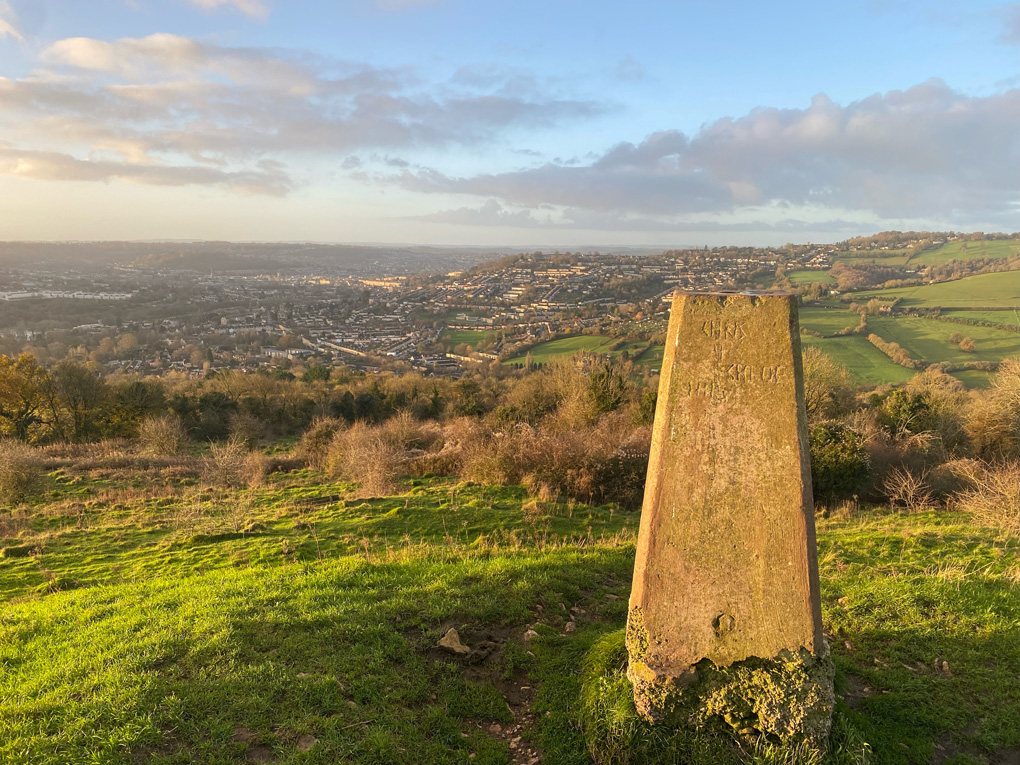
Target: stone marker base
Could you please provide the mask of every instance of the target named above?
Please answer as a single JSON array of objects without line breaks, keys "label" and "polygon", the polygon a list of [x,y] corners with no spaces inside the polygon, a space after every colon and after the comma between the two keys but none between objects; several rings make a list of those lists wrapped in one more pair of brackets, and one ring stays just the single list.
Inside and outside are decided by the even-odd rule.
[{"label": "stone marker base", "polygon": [[647,640],[638,626],[641,620],[632,613],[627,632],[627,646],[630,658],[628,672],[638,713],[650,722],[675,727],[710,725],[715,720],[724,721],[734,733],[743,738],[766,737],[785,744],[803,743],[819,749],[824,749],[830,731],[834,702],[834,666],[824,640],[822,655],[815,655],[803,648],[796,652],[785,650],[772,659],[749,658],[721,668],[706,658],[680,674],[672,667],[668,673],[656,671],[646,663]]}]

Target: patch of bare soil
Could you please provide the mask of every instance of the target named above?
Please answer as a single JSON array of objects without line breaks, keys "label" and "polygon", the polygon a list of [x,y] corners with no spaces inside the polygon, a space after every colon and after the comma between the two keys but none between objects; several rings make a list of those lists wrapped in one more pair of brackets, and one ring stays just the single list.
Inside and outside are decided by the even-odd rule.
[{"label": "patch of bare soil", "polygon": [[528,733],[533,727],[536,718],[532,711],[535,690],[525,673],[519,672],[509,679],[505,678],[502,659],[504,649],[509,641],[523,641],[524,629],[487,626],[480,628],[469,625],[447,624],[437,631],[439,636],[447,636],[451,627],[455,629],[459,643],[469,650],[464,652],[435,645],[428,654],[437,660],[454,661],[461,666],[463,676],[469,681],[494,685],[503,697],[513,720],[507,723],[473,722],[475,726],[494,738],[504,741],[509,748],[513,765],[536,765],[543,761],[544,756],[540,748],[529,739]]}]

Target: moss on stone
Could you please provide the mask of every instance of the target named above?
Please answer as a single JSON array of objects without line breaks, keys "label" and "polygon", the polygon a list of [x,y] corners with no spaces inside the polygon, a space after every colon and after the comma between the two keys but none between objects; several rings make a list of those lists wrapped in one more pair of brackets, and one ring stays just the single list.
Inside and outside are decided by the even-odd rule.
[{"label": "moss on stone", "polygon": [[633,658],[635,649],[641,655],[641,621],[630,619],[627,629],[608,633],[594,644],[581,668],[582,686],[577,720],[594,763],[658,763],[762,763],[795,765],[861,765],[867,762],[869,749],[849,720],[834,713],[833,665],[829,656],[814,657],[808,652],[784,654],[772,660],[747,660],[723,669],[706,660],[699,663],[687,684],[672,682],[639,662],[637,672]]},{"label": "moss on stone", "polygon": [[706,659],[685,671],[674,668],[667,674],[648,665],[649,638],[639,607],[630,611],[626,633],[626,644],[629,655],[627,675],[634,689],[636,711],[649,722],[678,726],[700,726],[722,721],[737,735],[747,738],[761,736],[783,743],[806,742],[823,742],[829,733],[834,702],[833,680],[834,668],[825,643],[823,655],[815,656],[804,648],[796,652],[784,651],[772,659],[751,658],[722,668]]}]

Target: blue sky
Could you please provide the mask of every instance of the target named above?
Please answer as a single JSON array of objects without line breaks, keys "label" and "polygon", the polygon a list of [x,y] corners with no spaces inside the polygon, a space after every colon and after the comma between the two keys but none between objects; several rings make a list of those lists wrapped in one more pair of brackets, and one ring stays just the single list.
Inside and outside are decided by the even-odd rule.
[{"label": "blue sky", "polygon": [[1020,11],[1015,3],[957,2],[532,2],[236,0],[0,0],[0,239],[208,238],[528,245],[762,243],[832,240],[892,228],[1015,230],[1020,162]]}]

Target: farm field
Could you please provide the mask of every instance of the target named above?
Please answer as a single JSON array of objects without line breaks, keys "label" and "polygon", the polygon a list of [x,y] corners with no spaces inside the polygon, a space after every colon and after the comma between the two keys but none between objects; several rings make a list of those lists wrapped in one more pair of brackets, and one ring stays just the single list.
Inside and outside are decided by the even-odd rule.
[{"label": "farm field", "polygon": [[905,263],[909,251],[906,247],[901,249],[879,250],[856,250],[834,256],[836,260],[851,264],[856,263],[874,263],[892,266],[901,266]]},{"label": "farm field", "polygon": [[[89,475],[52,472],[42,493],[20,508],[0,511],[0,664],[0,760],[11,765],[85,763],[187,765],[261,762],[390,764],[520,763],[522,746],[543,754],[543,762],[582,765],[593,761],[580,727],[581,667],[595,643],[618,639],[626,619],[638,515],[606,507],[530,501],[521,487],[459,484],[449,479],[409,479],[398,496],[319,502],[352,489],[309,470],[274,474],[263,488],[237,491],[130,470],[99,470]],[[817,522],[823,618],[836,666],[837,704],[831,765],[864,763],[848,754],[867,745],[873,764],[923,765],[947,750],[959,755],[946,763],[1003,763],[1019,745],[1020,600],[1017,540],[948,512],[896,513],[877,507]],[[708,731],[698,739],[720,765],[775,763],[753,745],[742,752]],[[453,625],[473,651],[466,659],[437,649],[437,640]],[[646,763],[701,762],[672,752],[644,756]],[[538,635],[522,642],[530,626]]]},{"label": "farm field", "polygon": [[900,307],[973,307],[1020,308],[1020,270],[998,273],[983,274],[952,281],[912,287],[878,290],[864,290],[851,294],[856,302],[863,303],[872,298],[890,301],[897,298],[901,299]]},{"label": "farm field", "polygon": [[1016,309],[1006,309],[991,311],[951,310],[942,311],[943,315],[964,319],[970,319],[980,321],[992,322],[1006,326],[1020,326],[1020,312]]},{"label": "farm field", "polygon": [[[873,332],[887,341],[899,343],[914,357],[930,361],[947,361],[953,363],[963,363],[969,361],[988,361],[997,362],[1006,357],[1020,352],[1020,335],[1014,332],[987,327],[962,325],[930,319],[907,317],[880,317],[869,317],[869,326]],[[947,338],[954,333],[973,338],[975,342],[975,351],[967,354]]]},{"label": "farm field", "polygon": [[1013,240],[983,240],[964,242],[950,242],[937,249],[922,253],[911,260],[909,264],[937,265],[945,263],[951,260],[963,260],[973,258],[1002,258],[1017,255],[1020,251],[1020,242]]},{"label": "farm field", "polygon": [[823,308],[807,306],[799,308],[799,324],[807,329],[825,334],[833,334],[848,327],[856,327],[860,322],[860,316],[842,307],[830,308]]},{"label": "farm field", "polygon": [[[657,368],[663,357],[664,346],[654,346],[646,351],[647,342],[629,342],[614,350],[609,350],[617,340],[611,337],[588,335],[580,335],[539,343],[530,350],[535,364],[546,364],[558,357],[572,354],[580,350],[592,351],[616,357],[626,350],[633,357],[640,353],[637,362],[643,364],[651,364]],[[506,364],[525,364],[527,357],[527,353],[507,360]]]},{"label": "farm field", "polygon": [[487,334],[496,334],[491,330],[456,330],[448,329],[442,333],[441,339],[454,347],[461,344],[465,344],[474,346],[483,340]]},{"label": "farm field", "polygon": [[847,368],[860,384],[895,384],[907,382],[916,372],[896,364],[860,335],[854,334],[836,338],[818,338],[807,335],[801,335],[802,347],[814,346],[819,348],[831,356],[834,361]]},{"label": "farm field", "polygon": [[796,286],[818,282],[828,285],[832,285],[836,284],[836,280],[825,271],[817,270],[797,270],[789,273],[788,277],[791,283]]}]

